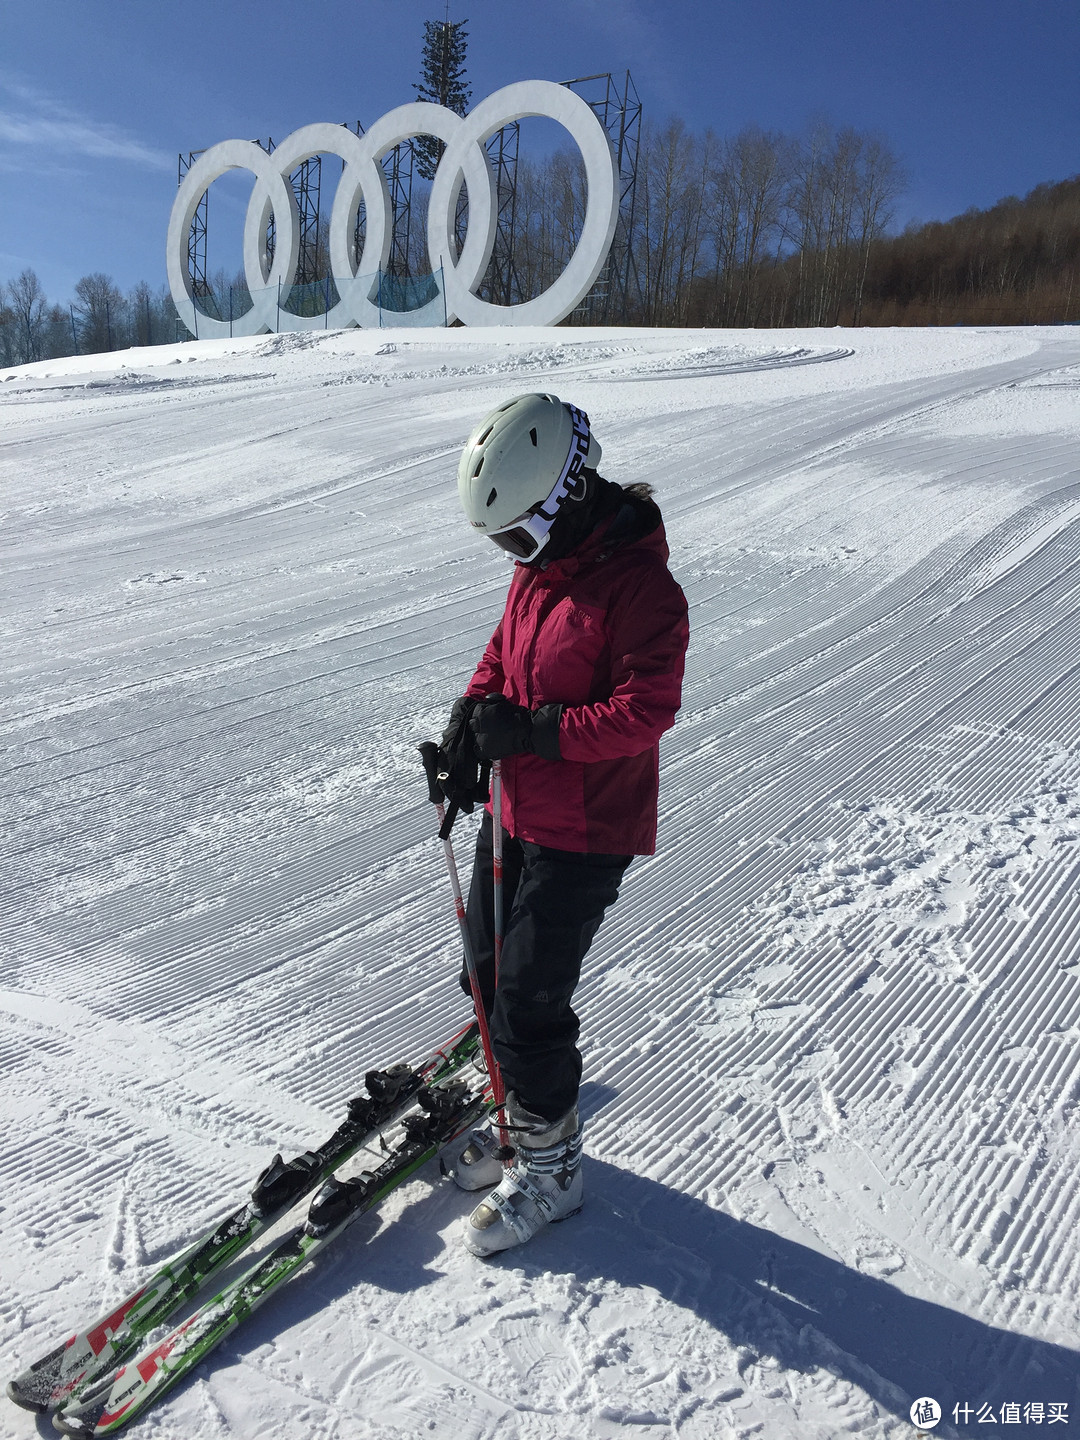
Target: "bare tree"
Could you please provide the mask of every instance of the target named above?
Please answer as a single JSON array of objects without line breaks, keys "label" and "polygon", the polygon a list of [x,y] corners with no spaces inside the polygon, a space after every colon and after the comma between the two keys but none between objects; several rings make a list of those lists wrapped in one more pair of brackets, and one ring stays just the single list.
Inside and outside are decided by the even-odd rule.
[{"label": "bare tree", "polygon": [[645,126],[640,145],[638,163],[638,218],[636,226],[635,245],[644,294],[646,324],[676,324],[698,264],[701,235],[702,179],[702,143],[688,133],[682,120],[672,119],[661,129]]},{"label": "bare tree", "polygon": [[580,156],[559,151],[537,164],[524,158],[518,161],[516,187],[515,268],[524,299],[541,293],[552,284],[567,263],[580,231],[583,184],[580,171]]},{"label": "bare tree", "polygon": [[4,299],[6,291],[6,285],[0,285],[0,364],[8,366],[18,363],[15,350],[16,328],[17,323],[14,313],[7,305]]},{"label": "bare tree", "polygon": [[79,347],[82,351],[92,353],[113,350],[123,343],[126,305],[123,295],[110,277],[100,272],[80,278],[75,287],[76,300],[74,309],[80,321]]},{"label": "bare tree", "polygon": [[818,121],[796,147],[787,204],[786,234],[797,258],[797,285],[794,306],[794,322],[807,325],[838,324],[842,307],[849,304],[856,310],[870,246],[886,223],[888,202],[897,192],[901,174],[899,166],[883,141],[864,135],[848,127],[835,132],[827,122]]},{"label": "bare tree", "polygon": [[144,281],[139,281],[128,296],[127,308],[130,319],[131,343],[137,346],[148,346],[153,344],[154,320],[150,286]]},{"label": "bare tree", "polygon": [[789,180],[791,146],[782,136],[750,126],[714,149],[704,187],[707,224],[713,247],[713,301],[710,316],[713,324],[752,325],[759,323],[763,300],[761,290],[763,271],[772,260],[783,238],[782,211]]},{"label": "bare tree", "polygon": [[864,293],[872,245],[883,236],[894,215],[894,203],[908,183],[907,173],[882,135],[871,135],[865,140],[862,149],[856,212],[857,272],[854,289],[853,324],[861,324]]},{"label": "bare tree", "polygon": [[836,241],[831,229],[832,214],[830,172],[833,167],[832,146],[834,140],[826,121],[817,121],[794,149],[792,170],[787,201],[787,238],[796,252],[798,282],[795,301],[795,324],[821,325],[821,301],[824,277],[829,264],[829,254]]},{"label": "bare tree", "polygon": [[8,301],[14,320],[13,348],[15,353],[15,363],[27,363],[43,358],[43,335],[47,304],[46,298],[35,272],[27,267],[19,276],[5,286]]},{"label": "bare tree", "polygon": [[60,305],[53,305],[48,309],[43,328],[43,357],[49,359],[74,354],[76,348],[71,313],[67,307]]}]

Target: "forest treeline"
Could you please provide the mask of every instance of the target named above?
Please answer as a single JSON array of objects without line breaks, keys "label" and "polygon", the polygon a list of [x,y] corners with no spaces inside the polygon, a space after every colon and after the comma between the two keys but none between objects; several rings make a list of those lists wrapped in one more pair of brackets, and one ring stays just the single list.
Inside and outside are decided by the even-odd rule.
[{"label": "forest treeline", "polygon": [[[751,127],[728,139],[693,134],[677,119],[658,127],[644,127],[639,152],[634,210],[620,239],[629,249],[628,319],[647,325],[776,326],[837,324],[844,309],[848,320],[858,324],[868,265],[874,244],[886,233],[906,177],[884,138],[821,123],[800,138]],[[580,229],[582,186],[579,157],[562,151],[540,167],[527,167],[519,187],[518,271],[526,288],[537,288],[559,272]]]},{"label": "forest treeline", "polygon": [[1024,198],[1008,197],[987,210],[973,209],[947,222],[910,227],[902,234],[881,240],[874,248],[864,290],[863,323],[889,325],[1080,323],[1080,175],[1058,183],[1039,185]]},{"label": "forest treeline", "polygon": [[[643,132],[638,166],[637,199],[629,240],[632,279],[629,318],[648,325],[779,327],[833,325],[1042,324],[1080,322],[1080,177],[1038,187],[1023,198],[1010,197],[985,210],[972,209],[949,221],[910,225],[900,234],[891,233],[896,206],[908,183],[902,166],[884,137],[821,123],[799,137],[749,128],[729,139],[693,135],[678,120]],[[557,275],[580,228],[580,161],[564,152],[520,176],[518,266],[526,288],[539,288]]]},{"label": "forest treeline", "polygon": [[140,281],[125,295],[108,275],[98,272],[82,277],[76,284],[72,301],[57,303],[49,300],[33,268],[27,268],[11,281],[0,283],[0,365],[12,365],[76,354],[86,354],[174,342],[187,334],[177,328],[179,323],[167,285],[155,289]]},{"label": "forest treeline", "polygon": [[[634,209],[621,220],[615,253],[630,257],[626,315],[612,312],[613,321],[666,326],[752,327],[1056,323],[1080,322],[1080,177],[1038,187],[1023,198],[1010,197],[989,208],[891,233],[897,203],[908,179],[884,137],[820,122],[798,137],[751,127],[727,138],[695,135],[678,119],[642,129]],[[167,287],[141,283],[125,294],[102,272],[82,277],[70,302],[49,301],[32,268],[0,285],[0,365],[184,339]],[[513,299],[538,294],[561,273],[581,231],[585,185],[578,152],[558,151],[539,161],[522,158],[517,170]],[[243,278],[219,272],[212,277],[207,306],[223,315],[245,309]],[[420,274],[426,265],[424,180],[415,180],[409,268]],[[595,323],[596,309],[585,308],[574,320]],[[320,246],[315,269],[326,271],[325,246]]]}]

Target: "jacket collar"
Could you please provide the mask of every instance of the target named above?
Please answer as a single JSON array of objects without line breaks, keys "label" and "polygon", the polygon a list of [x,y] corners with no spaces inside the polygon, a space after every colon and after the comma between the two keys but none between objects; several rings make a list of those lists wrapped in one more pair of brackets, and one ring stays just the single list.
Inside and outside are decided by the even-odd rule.
[{"label": "jacket collar", "polygon": [[612,514],[604,518],[577,549],[568,555],[535,567],[520,564],[515,567],[515,579],[522,584],[541,577],[554,581],[571,577],[587,566],[601,563],[617,550],[631,547],[654,551],[666,564],[669,554],[665,530],[656,507],[650,506],[651,514],[628,500]]}]

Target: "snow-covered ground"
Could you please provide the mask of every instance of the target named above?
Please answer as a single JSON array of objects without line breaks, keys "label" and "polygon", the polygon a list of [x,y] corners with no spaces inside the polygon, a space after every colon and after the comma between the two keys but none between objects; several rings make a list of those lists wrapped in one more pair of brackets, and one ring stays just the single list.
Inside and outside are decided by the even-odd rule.
[{"label": "snow-covered ground", "polygon": [[[637,864],[590,957],[583,989],[588,1204],[582,1216],[493,1263],[471,1259],[454,1240],[469,1201],[427,1169],[263,1309],[137,1429],[160,1440],[414,1440],[707,1440],[909,1436],[911,1400],[934,1395],[947,1414],[935,1433],[1010,1437],[1014,1424],[1080,1428],[1080,331],[962,330],[805,332],[483,331],[312,334],[177,346],[0,371],[2,722],[0,1356],[10,1375],[101,1309],[238,1200],[270,1155],[323,1140],[370,1064],[420,1056],[460,1016],[453,909],[414,746],[439,730],[499,614],[509,566],[461,521],[454,482],[457,451],[476,418],[511,393],[549,389],[586,407],[603,444],[608,478],[656,485],[693,626],[683,713],[665,744],[660,851]],[[1,1401],[0,1435],[31,1437],[35,1418]]]}]

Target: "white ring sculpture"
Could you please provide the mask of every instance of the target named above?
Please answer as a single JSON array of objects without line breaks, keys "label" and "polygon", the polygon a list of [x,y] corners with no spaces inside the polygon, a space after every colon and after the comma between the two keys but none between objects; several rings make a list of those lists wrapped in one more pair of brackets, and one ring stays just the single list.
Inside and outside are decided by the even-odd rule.
[{"label": "white ring sculpture", "polygon": [[[396,145],[416,134],[434,135],[446,145],[434,178],[429,204],[428,247],[432,272],[443,269],[446,324],[457,318],[471,325],[555,325],[574,309],[593,286],[610,249],[619,210],[619,172],[607,133],[587,104],[566,87],[545,81],[524,81],[496,91],[463,118],[442,107],[421,102],[401,106],[383,116],[361,137],[336,124],[317,123],[295,130],[269,155],[252,141],[223,141],[204,152],[185,175],[173,204],[168,231],[167,272],[174,304],[188,330],[202,338],[354,325],[379,327],[385,314],[372,298],[373,276],[385,269],[391,246],[391,204],[381,158]],[[497,219],[495,181],[483,146],[494,132],[531,115],[556,120],[570,133],[582,153],[587,181],[587,210],[578,246],[561,276],[541,296],[506,307],[482,301],[473,292],[487,269],[495,239]],[[235,168],[251,170],[256,178],[245,221],[243,248],[244,275],[253,300],[252,308],[231,321],[213,319],[197,309],[187,262],[189,233],[197,207],[213,180]],[[278,308],[278,295],[291,289],[299,252],[299,214],[288,176],[305,160],[319,154],[334,154],[345,162],[330,218],[330,265],[339,300],[327,313],[303,318]],[[457,197],[464,182],[468,196],[470,225],[459,256],[453,234]],[[444,301],[438,297],[409,314],[409,323],[443,324]],[[367,227],[361,255],[354,254],[354,216],[362,198]],[[266,251],[267,226],[272,213],[275,221],[275,246],[272,262]]]}]

